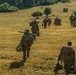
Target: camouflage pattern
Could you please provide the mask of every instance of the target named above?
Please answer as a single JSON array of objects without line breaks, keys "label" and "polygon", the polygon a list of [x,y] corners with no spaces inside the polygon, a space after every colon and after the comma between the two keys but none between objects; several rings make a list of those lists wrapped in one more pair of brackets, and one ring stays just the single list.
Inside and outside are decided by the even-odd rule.
[{"label": "camouflage pattern", "polygon": [[59,17],[58,21],[58,25],[61,25],[61,19]]},{"label": "camouflage pattern", "polygon": [[70,18],[69,18],[71,26],[73,26],[73,22],[74,18],[73,14],[71,14]]},{"label": "camouflage pattern", "polygon": [[29,57],[30,48],[33,43],[34,39],[32,35],[30,35],[30,33],[25,32],[23,36],[22,37],[20,44],[23,48],[23,60],[27,60],[25,59]]},{"label": "camouflage pattern", "polygon": [[47,24],[49,27],[51,24],[51,19],[46,17],[43,21],[42,26],[45,28],[47,28]]},{"label": "camouflage pattern", "polygon": [[43,21],[42,26],[45,28],[47,28],[47,22],[48,22],[46,17]]},{"label": "camouflage pattern", "polygon": [[52,19],[48,18],[48,26],[52,25],[51,24],[51,20]]},{"label": "camouflage pattern", "polygon": [[39,28],[38,23],[40,22],[38,22],[35,20],[34,20],[31,25],[31,27],[32,25],[31,30],[33,34],[37,34],[38,36],[39,32]]},{"label": "camouflage pattern", "polygon": [[76,27],[76,16],[74,16],[73,21],[73,27]]},{"label": "camouflage pattern", "polygon": [[32,35],[25,35],[25,33],[22,37],[21,44],[25,46],[27,48],[28,45],[30,47],[32,44],[34,39]]},{"label": "camouflage pattern", "polygon": [[61,19],[57,17],[56,16],[54,23],[56,25],[61,25]]},{"label": "camouflage pattern", "polygon": [[71,26],[76,27],[76,16],[72,14],[70,17],[70,22]]},{"label": "camouflage pattern", "polygon": [[64,67],[66,74],[66,75],[70,75],[69,74],[72,67],[74,70],[75,66],[75,50],[74,52],[73,48],[69,47],[62,47],[61,51],[58,58],[58,61],[62,60],[64,63]]}]

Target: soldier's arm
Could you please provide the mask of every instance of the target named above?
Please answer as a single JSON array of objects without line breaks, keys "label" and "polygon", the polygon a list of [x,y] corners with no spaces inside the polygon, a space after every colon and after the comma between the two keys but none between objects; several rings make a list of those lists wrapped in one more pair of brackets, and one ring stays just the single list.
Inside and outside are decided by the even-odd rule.
[{"label": "soldier's arm", "polygon": [[60,53],[58,57],[58,63],[61,59],[62,53],[62,49],[61,48]]},{"label": "soldier's arm", "polygon": [[75,50],[73,50],[73,61],[72,59],[73,63],[73,67],[75,68]]}]

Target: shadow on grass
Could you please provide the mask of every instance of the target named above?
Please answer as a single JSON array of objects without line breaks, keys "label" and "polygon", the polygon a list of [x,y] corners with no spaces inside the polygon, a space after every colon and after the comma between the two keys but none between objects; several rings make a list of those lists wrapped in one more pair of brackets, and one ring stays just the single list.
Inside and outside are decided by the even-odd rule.
[{"label": "shadow on grass", "polygon": [[12,69],[19,68],[25,65],[23,64],[25,63],[23,60],[19,62],[17,61],[10,63],[9,69]]}]

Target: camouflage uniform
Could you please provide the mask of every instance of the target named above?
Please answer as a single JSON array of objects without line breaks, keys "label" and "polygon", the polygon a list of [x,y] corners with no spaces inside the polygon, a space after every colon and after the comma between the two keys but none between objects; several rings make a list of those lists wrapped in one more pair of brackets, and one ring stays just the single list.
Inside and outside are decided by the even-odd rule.
[{"label": "camouflage uniform", "polygon": [[52,19],[48,18],[48,26],[52,25],[51,24],[51,20]]},{"label": "camouflage uniform", "polygon": [[[29,54],[30,48],[34,40],[33,36],[32,35],[31,36],[29,32],[25,32],[23,36],[22,37],[20,44],[23,48],[23,60],[27,60],[25,59],[29,57]],[[26,55],[26,53],[27,53],[27,54]]]},{"label": "camouflage uniform", "polygon": [[47,22],[48,22],[46,17],[43,21],[42,26],[44,26],[44,28],[47,28]]},{"label": "camouflage uniform", "polygon": [[32,26],[31,29],[32,33],[35,34],[39,35],[39,30],[38,21],[37,23],[35,19],[33,23],[31,26]]},{"label": "camouflage uniform", "polygon": [[64,62],[64,67],[66,75],[69,75],[70,71],[72,67],[75,68],[75,51],[73,49],[73,47],[72,49],[69,45],[68,47],[62,47],[62,48],[59,55],[58,60],[59,62],[60,60]]},{"label": "camouflage uniform", "polygon": [[61,25],[61,19],[59,17],[58,21],[58,25]]},{"label": "camouflage uniform", "polygon": [[61,25],[61,19],[57,17],[56,16],[54,23],[56,25]]},{"label": "camouflage uniform", "polygon": [[54,23],[56,25],[58,25],[58,17],[56,17]]},{"label": "camouflage uniform", "polygon": [[76,16],[74,16],[73,21],[73,27],[76,27]]},{"label": "camouflage uniform", "polygon": [[73,26],[74,22],[73,24],[74,18],[73,13],[70,17],[70,20],[69,18],[71,26]]}]

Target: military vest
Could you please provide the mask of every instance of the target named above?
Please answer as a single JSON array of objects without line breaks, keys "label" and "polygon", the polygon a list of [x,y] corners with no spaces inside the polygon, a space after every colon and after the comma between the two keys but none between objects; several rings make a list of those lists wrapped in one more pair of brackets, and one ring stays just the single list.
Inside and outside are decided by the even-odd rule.
[{"label": "military vest", "polygon": [[34,39],[32,35],[23,35],[22,40],[22,44],[27,47],[27,46],[31,46],[34,40]]},{"label": "military vest", "polygon": [[73,54],[74,52],[72,48],[70,47],[62,47],[61,52],[61,59],[64,60],[69,60],[73,59]]}]

